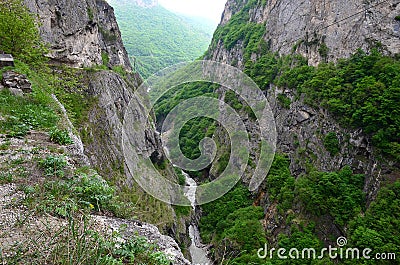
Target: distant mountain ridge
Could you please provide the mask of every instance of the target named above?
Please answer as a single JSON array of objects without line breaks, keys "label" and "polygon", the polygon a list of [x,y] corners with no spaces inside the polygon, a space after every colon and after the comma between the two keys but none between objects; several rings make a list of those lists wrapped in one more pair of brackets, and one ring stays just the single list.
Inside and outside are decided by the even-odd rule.
[{"label": "distant mountain ridge", "polygon": [[114,7],[115,13],[121,30],[123,41],[136,71],[146,78],[164,68],[180,62],[193,60],[202,56],[207,49],[212,37],[212,31],[209,22],[203,22],[196,18],[191,18],[180,16],[169,11],[163,7],[155,0],[108,0],[109,4]]}]

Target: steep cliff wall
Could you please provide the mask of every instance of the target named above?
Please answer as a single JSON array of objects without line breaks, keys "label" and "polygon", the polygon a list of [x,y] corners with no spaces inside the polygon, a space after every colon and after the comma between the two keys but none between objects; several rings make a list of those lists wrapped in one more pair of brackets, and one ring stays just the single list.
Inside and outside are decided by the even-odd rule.
[{"label": "steep cliff wall", "polygon": [[[78,82],[75,87],[67,89],[66,93],[76,93],[81,96],[83,105],[87,108],[83,113],[84,117],[77,117],[81,123],[75,124],[76,130],[80,132],[84,146],[84,151],[91,165],[103,176],[117,185],[124,197],[130,202],[136,204],[137,211],[135,215],[143,221],[157,225],[160,230],[180,240],[181,245],[185,245],[190,239],[186,236],[185,218],[178,219],[171,205],[167,205],[148,196],[133,180],[125,165],[121,143],[123,118],[129,103],[131,108],[135,109],[136,117],[141,125],[140,130],[134,135],[136,152],[145,156],[151,157],[157,161],[162,161],[164,156],[160,138],[156,132],[154,125],[149,120],[143,109],[141,96],[134,93],[142,81],[139,75],[133,73],[126,51],[122,42],[120,31],[112,8],[105,0],[67,0],[63,1],[27,0],[24,2],[32,12],[37,13],[41,23],[40,32],[43,40],[49,44],[50,48],[49,56],[52,64],[61,68],[54,67],[54,74],[64,75],[69,67],[76,68],[89,67],[89,69],[75,70],[73,75],[77,78]],[[177,177],[171,167],[167,165],[163,173],[168,179],[175,181]],[[121,66],[126,72],[117,71],[98,70],[98,65],[110,67]],[[64,86],[60,80],[60,87]]]},{"label": "steep cliff wall", "polygon": [[[400,53],[400,22],[396,18],[400,13],[400,5],[396,0],[386,1],[366,1],[362,0],[352,1],[339,0],[331,1],[305,1],[295,2],[287,0],[248,1],[229,0],[226,6],[222,20],[220,25],[225,25],[233,15],[240,12],[247,2],[253,3],[248,11],[249,17],[248,22],[263,23],[266,29],[265,40],[269,44],[272,51],[276,51],[282,54],[288,54],[294,51],[301,54],[309,59],[310,64],[314,65],[321,61],[332,60],[347,57],[359,48],[366,50],[378,46],[386,53],[394,55]],[[221,47],[214,51],[212,58],[220,60],[229,57],[230,52],[237,53],[234,49],[230,51],[224,51],[222,43],[217,43]]]},{"label": "steep cliff wall", "polygon": [[[266,29],[262,37],[267,46],[264,52],[278,52],[284,55],[295,53],[299,53],[307,58],[309,64],[313,65],[326,59],[335,60],[349,56],[360,48],[367,50],[376,47],[392,55],[400,53],[400,21],[394,18],[400,13],[400,6],[393,1],[387,1],[383,3],[378,1],[355,1],[351,2],[338,0],[334,1],[304,1],[297,3],[283,0],[279,1],[245,1],[231,0],[227,2],[219,28],[222,29],[230,23],[252,24],[265,25]],[[278,136],[278,150],[291,155],[291,170],[296,175],[300,175],[306,166],[299,161],[311,155],[314,164],[320,171],[332,171],[337,170],[345,165],[350,165],[359,172],[367,175],[366,189],[369,193],[368,199],[373,198],[377,188],[373,185],[385,170],[377,170],[379,162],[374,157],[370,139],[358,129],[349,130],[344,128],[324,109],[314,109],[304,104],[303,100],[296,100],[295,91],[278,89],[273,85],[260,89],[266,89],[268,97],[276,116]],[[251,32],[245,31],[238,36],[230,37],[230,42],[234,38],[235,45],[224,43],[225,36],[215,35],[206,58],[235,65],[244,70],[245,64],[255,62],[263,53],[262,49],[252,53],[247,62],[245,56],[246,51]],[[331,157],[324,147],[322,136],[330,132],[334,132],[339,135],[341,149],[338,155]],[[282,107],[276,100],[277,94],[284,94],[291,99],[292,104],[287,108]],[[323,59],[320,48],[323,43],[327,46],[329,56]],[[298,142],[309,154],[297,154]],[[233,24],[238,27],[230,32],[241,32],[239,24]],[[257,127],[250,124],[248,128]]]},{"label": "steep cliff wall", "polygon": [[[373,48],[377,48],[385,54],[396,56],[400,51],[400,22],[396,18],[400,13],[400,5],[394,1],[302,1],[298,2],[282,0],[252,1],[228,0],[220,25],[215,34],[211,45],[205,58],[233,65],[248,71],[264,55],[277,52],[281,55],[299,54],[306,58],[309,65],[316,65],[322,62],[333,61],[348,57],[360,48],[368,52]],[[366,175],[364,190],[368,206],[375,198],[381,182],[393,178],[395,162],[388,161],[376,154],[371,142],[371,138],[360,129],[350,129],[339,123],[337,119],[322,107],[309,107],[295,89],[279,88],[270,83],[263,88],[275,115],[278,139],[277,148],[279,152],[287,154],[290,160],[290,172],[298,179],[312,166],[319,171],[328,172],[336,171],[348,165],[357,173]],[[255,203],[263,206],[266,214],[265,227],[271,237],[268,240],[276,242],[278,233],[287,232],[289,228],[285,222],[285,214],[279,213],[274,202],[269,200],[268,189],[261,187]],[[325,242],[329,242],[325,235],[336,237],[344,235],[343,228],[338,227],[329,217],[325,216],[316,220],[318,237]],[[336,155],[330,154],[324,144],[324,137],[331,132],[337,135],[340,149]],[[257,139],[257,122],[250,120],[245,111],[240,110],[252,139]],[[223,143],[228,143],[221,130],[217,130],[216,138]],[[288,98],[289,103],[285,107],[277,98],[283,95]],[[218,165],[212,165],[211,176],[216,175]],[[297,214],[302,212],[300,205],[294,205],[293,209]],[[251,168],[244,177],[244,182],[253,175]],[[252,147],[251,156],[257,158],[257,148]],[[218,91],[222,100],[226,92],[222,89]],[[266,75],[276,70],[262,69]],[[265,74],[258,71],[256,78]],[[253,43],[259,43],[254,46],[249,48]]]},{"label": "steep cliff wall", "polygon": [[41,23],[40,32],[44,41],[50,44],[51,50],[49,56],[53,61],[75,67],[88,67],[105,64],[110,67],[119,65],[123,66],[126,70],[130,71],[131,69],[127,53],[123,45],[118,25],[112,7],[103,0],[68,0],[58,1],[52,0],[48,1],[40,0],[26,0],[25,3],[31,11],[38,14]]}]

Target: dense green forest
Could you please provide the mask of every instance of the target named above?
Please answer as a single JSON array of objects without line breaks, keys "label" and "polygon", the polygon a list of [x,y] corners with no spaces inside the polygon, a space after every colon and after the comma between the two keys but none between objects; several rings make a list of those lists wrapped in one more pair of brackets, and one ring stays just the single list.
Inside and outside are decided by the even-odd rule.
[{"label": "dense green forest", "polygon": [[136,6],[133,1],[111,0],[109,2],[114,8],[125,46],[135,68],[144,78],[146,78],[164,68],[180,62],[190,61],[199,57],[206,51],[212,36],[212,29],[207,22],[202,23],[198,19],[179,16],[171,12],[160,6],[149,8]]}]

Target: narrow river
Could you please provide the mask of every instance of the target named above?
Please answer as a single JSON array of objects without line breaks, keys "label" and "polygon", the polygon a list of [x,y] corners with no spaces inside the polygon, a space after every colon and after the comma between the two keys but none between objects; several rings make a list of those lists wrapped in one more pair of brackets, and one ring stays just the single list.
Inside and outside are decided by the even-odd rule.
[{"label": "narrow river", "polygon": [[[213,263],[207,256],[207,251],[205,247],[201,242],[200,234],[197,225],[193,221],[189,228],[189,234],[192,243],[189,249],[191,256],[192,260],[192,264],[199,265],[212,265]],[[196,196],[197,184],[187,173],[182,170],[182,172],[186,179],[185,195],[191,203],[192,209],[196,212],[195,200]]]},{"label": "narrow river", "polygon": [[[189,234],[191,241],[191,245],[189,249],[192,260],[192,265],[213,265],[213,263],[207,256],[208,252],[206,247],[201,243],[201,239],[199,230],[194,220],[189,227]],[[186,172],[182,170],[182,174],[185,176],[185,180],[186,184],[185,191],[184,193],[190,202],[194,213],[196,213],[196,197],[197,185],[196,181],[189,176]],[[169,150],[165,144],[163,147],[167,155],[169,154]],[[162,139],[163,138],[167,137],[168,133],[161,134]]]}]

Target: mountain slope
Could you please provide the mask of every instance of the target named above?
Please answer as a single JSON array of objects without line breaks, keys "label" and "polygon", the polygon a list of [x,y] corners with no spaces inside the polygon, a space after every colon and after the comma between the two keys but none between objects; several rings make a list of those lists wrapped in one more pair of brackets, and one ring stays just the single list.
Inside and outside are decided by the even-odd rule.
[{"label": "mountain slope", "polygon": [[116,15],[122,34],[125,46],[135,65],[139,73],[145,78],[159,70],[177,63],[196,59],[206,51],[211,37],[209,33],[203,30],[204,26],[200,25],[194,20],[191,21],[174,14],[159,5],[147,7],[137,5],[134,1],[110,0],[109,3],[114,7]]},{"label": "mountain slope", "polygon": [[[138,74],[132,74],[131,67],[112,8],[103,0],[77,0],[55,1],[25,0],[25,4],[33,12],[32,19],[39,18],[41,23],[27,23],[21,19],[21,12],[8,7],[11,2],[16,6],[22,6],[22,0],[7,0],[0,3],[2,18],[7,17],[15,18],[15,24],[24,30],[36,27],[34,32],[48,43],[50,64],[43,59],[31,65],[23,62],[27,57],[23,52],[33,51],[34,46],[14,54],[15,67],[1,68],[0,73],[8,77],[1,80],[0,137],[0,168],[0,201],[21,186],[26,186],[25,198],[32,204],[27,208],[13,202],[8,207],[23,208],[28,211],[30,221],[40,223],[40,214],[45,214],[49,220],[60,219],[60,224],[66,224],[66,214],[79,227],[86,226],[85,219],[90,213],[130,219],[135,218],[158,225],[160,230],[182,240],[180,244],[185,245],[186,234],[185,217],[177,218],[173,207],[156,200],[147,194],[135,183],[125,167],[121,139],[122,119],[129,105],[136,111],[136,118],[143,119],[134,137],[135,147],[140,153],[161,161],[163,153],[159,138],[143,110],[141,98],[133,93],[142,81]],[[54,252],[54,258],[49,255],[53,250],[48,248],[36,254],[31,242],[42,243],[26,237],[27,249],[11,237],[22,230],[22,226],[7,221],[8,216],[2,216],[0,223],[2,231],[10,229],[11,239],[6,233],[0,236],[1,246],[0,263],[22,264],[63,263],[64,259],[74,263],[73,258]],[[72,240],[60,237],[60,245],[55,244],[53,240],[64,231],[38,231],[38,236],[57,250],[66,251],[77,248],[79,244],[63,244]],[[90,247],[96,248],[96,235],[84,230],[95,237],[84,243],[91,246],[84,250],[86,256],[98,260],[91,262],[78,254],[81,263],[101,263]],[[155,243],[167,238],[151,226],[147,233],[148,239]],[[113,227],[103,226],[105,236],[111,236],[111,230],[117,231],[125,220],[112,218],[116,222]],[[149,251],[144,258],[150,263],[149,256],[156,253],[156,248],[147,244],[147,238],[143,243]],[[102,202],[118,198],[124,207],[116,205],[106,208]],[[169,166],[165,165],[164,176],[178,181]],[[3,193],[3,183],[16,183],[7,194]],[[12,27],[13,20],[1,20],[2,28]],[[140,230],[147,225],[132,220],[131,224]],[[27,91],[20,91],[21,83],[32,85]],[[16,247],[9,257],[4,247]],[[165,247],[179,250],[176,242]],[[170,261],[159,261],[165,256],[153,257],[163,264]],[[122,260],[124,255],[113,253],[114,257]],[[41,259],[42,254],[53,261]],[[55,96],[60,100],[60,104],[56,104]],[[140,260],[135,253],[135,263]],[[183,264],[189,263],[181,256]],[[31,136],[40,138],[30,141]],[[1,201],[0,208],[6,207]],[[127,236],[131,239],[133,231]],[[155,239],[158,234],[161,240]],[[35,256],[33,261],[30,255]]]},{"label": "mountain slope", "polygon": [[[374,254],[381,252],[395,252],[398,256],[400,226],[396,209],[400,201],[399,178],[400,174],[399,155],[399,105],[399,72],[400,62],[396,56],[400,52],[398,15],[400,6],[396,1],[305,1],[301,2],[286,1],[228,0],[221,23],[214,34],[213,40],[205,58],[237,66],[250,76],[266,94],[274,113],[278,134],[277,153],[270,172],[263,184],[257,192],[243,196],[238,200],[240,188],[235,189],[219,200],[203,207],[203,216],[200,222],[200,230],[205,241],[213,245],[213,257],[219,262],[226,260],[235,264],[265,264],[266,260],[258,259],[256,251],[267,241],[270,247],[290,249],[314,248],[318,250],[329,245],[336,247],[336,238],[347,237],[349,247],[373,248]],[[247,117],[244,101],[237,99],[243,106],[236,111],[242,116],[250,135],[257,135],[257,121]],[[275,256],[270,260],[274,264],[315,264],[310,260],[282,260]],[[213,139],[218,140],[217,146],[230,141],[218,127]],[[210,178],[218,178],[220,165],[215,162],[210,171]],[[219,98],[224,99],[229,93],[219,88]],[[331,259],[325,255],[321,264],[334,264]],[[251,168],[242,179],[246,183],[252,174]],[[394,261],[383,261],[375,263],[364,264],[399,264]],[[257,157],[257,147],[250,150],[252,157]],[[246,238],[247,233],[254,235],[252,240]],[[263,229],[258,229],[257,220],[262,224]],[[344,264],[360,264],[351,260]],[[228,204],[235,199],[235,205]]]}]

